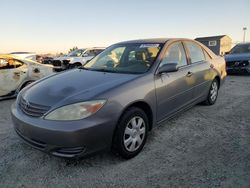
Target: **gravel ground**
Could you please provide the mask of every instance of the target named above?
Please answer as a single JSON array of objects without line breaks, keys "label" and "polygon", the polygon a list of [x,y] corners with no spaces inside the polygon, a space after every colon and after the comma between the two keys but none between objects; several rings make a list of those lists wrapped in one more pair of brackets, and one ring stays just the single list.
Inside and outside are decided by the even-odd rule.
[{"label": "gravel ground", "polygon": [[109,153],[101,153],[86,159],[78,161],[67,160],[47,155],[28,146],[21,141],[15,133],[11,122],[9,109],[14,100],[0,101],[0,187],[250,187],[250,77],[244,76],[232,76],[227,78],[226,84],[222,87],[217,103],[213,106],[202,106],[198,105],[170,120],[166,124],[154,129],[150,134],[144,150],[136,157],[130,160],[124,160]]}]

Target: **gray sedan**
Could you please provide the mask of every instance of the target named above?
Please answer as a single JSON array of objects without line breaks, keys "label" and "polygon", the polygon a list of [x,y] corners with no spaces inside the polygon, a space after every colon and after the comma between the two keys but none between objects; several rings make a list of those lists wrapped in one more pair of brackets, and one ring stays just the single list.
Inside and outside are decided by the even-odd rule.
[{"label": "gray sedan", "polygon": [[125,158],[131,158],[137,155],[143,148],[149,131],[176,114],[198,103],[202,102],[208,105],[212,105],[216,102],[218,91],[226,76],[224,59],[217,56],[207,48],[198,42],[187,39],[145,39],[118,43],[111,46],[81,68],[72,70],[42,79],[28,86],[21,91],[11,111],[15,129],[18,135],[27,143],[35,148],[59,157],[81,157],[102,150],[111,149]]}]

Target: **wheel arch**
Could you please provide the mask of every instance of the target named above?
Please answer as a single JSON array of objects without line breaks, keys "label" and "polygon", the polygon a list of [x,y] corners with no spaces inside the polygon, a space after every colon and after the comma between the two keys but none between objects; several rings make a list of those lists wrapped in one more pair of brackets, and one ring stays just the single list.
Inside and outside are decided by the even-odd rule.
[{"label": "wheel arch", "polygon": [[124,113],[130,108],[132,107],[136,107],[139,108],[145,112],[148,118],[149,122],[149,131],[152,130],[153,126],[153,120],[154,120],[152,108],[150,106],[147,102],[143,101],[139,100],[141,101],[136,101],[132,103],[125,107],[120,116],[118,121],[118,123]]},{"label": "wheel arch", "polygon": [[17,90],[17,92],[19,92],[26,86],[27,86],[28,83],[36,81],[34,80],[25,80],[20,86]]}]

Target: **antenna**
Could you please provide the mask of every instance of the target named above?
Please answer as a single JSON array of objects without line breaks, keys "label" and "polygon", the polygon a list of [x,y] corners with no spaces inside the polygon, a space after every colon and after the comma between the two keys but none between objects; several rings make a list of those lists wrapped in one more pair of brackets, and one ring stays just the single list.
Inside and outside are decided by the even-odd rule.
[{"label": "antenna", "polygon": [[245,42],[246,36],[247,27],[243,27],[243,42]]}]

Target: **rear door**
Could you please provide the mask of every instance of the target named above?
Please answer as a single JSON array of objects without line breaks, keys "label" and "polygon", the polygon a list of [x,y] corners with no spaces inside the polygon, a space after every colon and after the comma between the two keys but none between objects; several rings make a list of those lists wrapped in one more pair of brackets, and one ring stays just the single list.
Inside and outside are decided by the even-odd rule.
[{"label": "rear door", "polygon": [[183,107],[187,105],[192,101],[194,92],[193,87],[194,87],[194,83],[192,71],[192,67],[188,63],[187,57],[182,42],[175,42],[169,46],[160,64],[161,67],[163,64],[172,63],[178,63],[179,70],[176,72],[164,73],[156,76],[155,78],[156,94],[158,106],[157,111],[157,121],[160,121]]},{"label": "rear door", "polygon": [[23,82],[27,77],[28,73],[28,68],[26,64],[18,60],[14,59],[0,59],[0,96],[3,96],[8,94],[16,90]]},{"label": "rear door", "polygon": [[198,99],[203,97],[207,94],[211,81],[213,74],[211,71],[211,65],[208,60],[207,60],[205,55],[209,56],[204,51],[200,45],[192,41],[185,41],[184,44],[185,47],[190,61],[190,65],[192,68],[193,77],[195,81],[194,96],[194,100],[198,100]]}]

